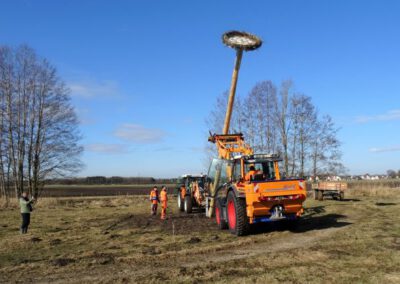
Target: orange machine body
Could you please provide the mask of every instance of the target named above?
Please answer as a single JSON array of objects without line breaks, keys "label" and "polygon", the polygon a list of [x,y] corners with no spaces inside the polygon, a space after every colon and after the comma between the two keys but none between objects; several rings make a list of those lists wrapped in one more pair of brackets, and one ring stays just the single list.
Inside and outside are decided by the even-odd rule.
[{"label": "orange machine body", "polygon": [[[217,222],[225,217],[227,222],[229,218],[228,208],[224,207],[230,191],[233,191],[235,197],[241,200],[245,199],[245,210],[249,223],[267,222],[283,218],[296,220],[303,214],[303,203],[306,198],[306,186],[304,180],[300,179],[282,179],[279,169],[279,162],[283,160],[277,155],[271,154],[253,154],[252,148],[244,143],[243,135],[239,134],[219,135],[215,134],[209,137],[209,141],[216,144],[219,154],[219,159],[214,159],[209,169],[210,188],[214,189],[214,197],[220,200],[220,208],[217,212],[226,210],[227,213],[217,217]],[[256,172],[252,174],[250,179],[248,174],[250,167],[254,167],[256,164]],[[242,211],[238,211],[230,215],[236,219]],[[233,227],[231,231],[235,231]]]}]

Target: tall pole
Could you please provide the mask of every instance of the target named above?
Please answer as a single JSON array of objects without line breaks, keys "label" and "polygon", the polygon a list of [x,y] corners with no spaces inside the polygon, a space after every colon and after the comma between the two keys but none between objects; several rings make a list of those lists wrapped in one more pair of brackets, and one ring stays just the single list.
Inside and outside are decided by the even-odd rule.
[{"label": "tall pole", "polygon": [[232,112],[234,103],[237,84],[239,72],[240,67],[243,53],[243,49],[237,49],[236,52],[236,57],[235,64],[232,75],[231,85],[229,93],[228,103],[227,108],[224,125],[223,130],[223,134],[228,134],[229,130]]},{"label": "tall pole", "polygon": [[[238,48],[236,51],[236,55],[235,64],[232,75],[231,85],[229,95],[227,109],[223,129],[223,134],[228,134],[230,125],[231,117],[233,109],[236,90],[239,72],[240,67],[242,58],[243,50]],[[221,174],[221,170],[217,170],[215,175],[214,182],[213,186],[210,188],[211,192],[211,196],[214,196],[216,192],[216,187],[218,186]],[[208,213],[210,215],[207,217],[212,217],[214,212],[215,202],[215,198],[210,198],[210,205]],[[219,158],[223,158],[220,155]]]},{"label": "tall pole", "polygon": [[[233,70],[230,89],[226,114],[223,129],[223,135],[228,134],[229,132],[230,123],[233,109],[236,90],[239,72],[240,67],[243,53],[243,50],[248,51],[254,50],[258,48],[262,45],[262,41],[257,37],[251,34],[245,32],[231,31],[223,34],[222,39],[224,44],[235,49],[236,51],[236,56],[235,65]],[[208,217],[212,217],[214,212],[215,200],[217,187],[218,187],[221,175],[221,169],[217,169],[214,177],[214,181],[210,188],[210,192],[211,196],[210,201],[210,205],[208,209]],[[221,156],[218,158],[222,158]]]}]

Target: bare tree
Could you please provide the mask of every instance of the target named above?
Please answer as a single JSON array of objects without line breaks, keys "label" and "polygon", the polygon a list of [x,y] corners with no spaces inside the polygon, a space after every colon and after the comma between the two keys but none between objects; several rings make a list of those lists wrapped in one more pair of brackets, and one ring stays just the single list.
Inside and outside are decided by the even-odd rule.
[{"label": "bare tree", "polygon": [[33,196],[37,197],[45,179],[74,173],[81,168],[80,155],[83,149],[79,144],[80,137],[77,117],[68,95],[68,90],[58,76],[54,67],[44,59],[39,58],[31,48],[24,46],[14,49],[4,46],[0,50],[0,135],[0,178],[1,188],[4,195],[13,188],[15,196],[19,196],[26,187]]},{"label": "bare tree", "polygon": [[312,103],[311,98],[302,94],[295,94],[291,99],[291,118],[293,126],[291,153],[292,166],[291,173],[292,177],[296,174],[301,177],[305,176],[306,166],[306,159],[309,155],[311,136],[312,129],[316,128],[317,120],[317,111]]},{"label": "bare tree", "polygon": [[[229,93],[226,91],[219,95],[213,108],[210,112],[205,121],[209,131],[213,133],[221,133],[224,122],[228,99]],[[230,127],[229,132],[231,133],[244,131],[246,128],[245,121],[244,117],[245,113],[243,109],[243,103],[241,98],[242,97],[238,96],[235,98],[235,102],[231,119]],[[215,146],[208,142],[205,146],[205,151],[206,155],[204,160],[204,164],[207,168],[213,157],[216,157],[217,153]],[[209,137],[209,132],[207,132],[205,137]]]},{"label": "bare tree", "polygon": [[397,174],[396,171],[389,169],[391,170],[387,170],[387,176],[391,178],[396,178]]},{"label": "bare tree", "polygon": [[[245,136],[247,142],[258,152],[280,153],[283,157],[285,173],[289,176],[305,176],[308,172],[315,176],[321,173],[343,173],[345,169],[341,162],[340,142],[337,138],[337,130],[331,117],[327,116],[320,117],[310,97],[299,93],[293,93],[291,80],[282,81],[279,91],[271,81],[264,81],[256,84],[246,97],[237,99],[235,103],[230,132],[242,132]],[[220,132],[224,121],[227,102],[227,92],[218,97],[214,108],[207,119],[207,126],[214,132]],[[212,157],[216,155],[214,145],[208,145],[206,166]]]},{"label": "bare tree", "polygon": [[284,170],[286,174],[289,174],[289,134],[291,130],[290,107],[290,91],[292,87],[292,81],[288,80],[282,82],[278,98],[275,102],[275,115],[274,115],[276,122],[276,126],[280,134],[280,141],[282,148],[284,164]]},{"label": "bare tree", "polygon": [[244,110],[243,118],[245,127],[244,132],[248,140],[250,145],[253,146],[256,151],[273,153],[277,151],[277,146],[278,132],[275,126],[274,112],[276,100],[276,88],[271,81],[263,81],[256,84],[245,99],[245,103],[243,107],[240,108]]},{"label": "bare tree", "polygon": [[329,115],[324,115],[321,120],[317,122],[315,126],[312,130],[311,145],[311,152],[310,156],[312,161],[312,174],[315,178],[319,174],[323,173],[326,174],[339,174],[345,171],[345,167],[343,165],[340,161],[341,157],[341,153],[340,148],[341,144],[337,137],[338,128],[336,128],[332,119]]}]

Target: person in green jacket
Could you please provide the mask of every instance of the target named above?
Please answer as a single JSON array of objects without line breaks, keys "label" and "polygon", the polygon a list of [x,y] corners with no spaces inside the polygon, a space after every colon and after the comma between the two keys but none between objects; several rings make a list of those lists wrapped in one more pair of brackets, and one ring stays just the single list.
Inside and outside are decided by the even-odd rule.
[{"label": "person in green jacket", "polygon": [[26,234],[28,230],[28,227],[30,223],[30,216],[32,209],[32,203],[33,203],[35,199],[33,197],[30,199],[28,198],[28,194],[27,192],[23,192],[19,200],[21,213],[22,219],[22,224],[20,230],[21,230],[21,234]]}]

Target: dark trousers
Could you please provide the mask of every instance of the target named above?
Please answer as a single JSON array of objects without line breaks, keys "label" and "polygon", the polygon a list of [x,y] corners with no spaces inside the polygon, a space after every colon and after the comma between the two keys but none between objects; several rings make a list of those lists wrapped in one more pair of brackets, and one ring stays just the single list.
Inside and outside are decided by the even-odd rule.
[{"label": "dark trousers", "polygon": [[29,223],[30,225],[30,213],[21,213],[22,218],[21,233],[25,234],[26,232],[27,234]]},{"label": "dark trousers", "polygon": [[152,215],[156,215],[157,211],[158,204],[156,203],[157,204],[152,204],[151,207]]}]

